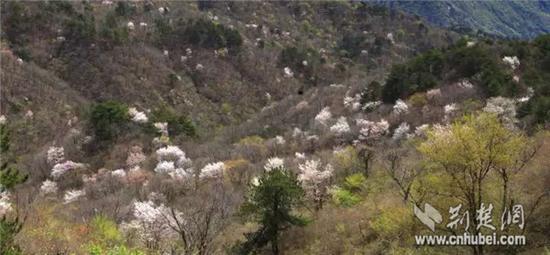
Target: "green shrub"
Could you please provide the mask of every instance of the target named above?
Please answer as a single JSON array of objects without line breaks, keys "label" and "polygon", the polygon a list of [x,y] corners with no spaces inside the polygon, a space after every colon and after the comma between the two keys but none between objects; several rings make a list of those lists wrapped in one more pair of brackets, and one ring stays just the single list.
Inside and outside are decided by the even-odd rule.
[{"label": "green shrub", "polygon": [[334,202],[338,205],[345,207],[349,207],[353,206],[357,204],[361,201],[361,197],[344,188],[339,187],[332,190],[332,197]]},{"label": "green shrub", "polygon": [[95,19],[93,15],[89,13],[84,14],[79,14],[69,20],[65,23],[64,36],[68,39],[66,40],[75,44],[88,44],[96,40],[96,34]]},{"label": "green shrub", "polygon": [[410,61],[404,64],[398,64],[393,66],[387,79],[384,87],[382,91],[382,98],[385,103],[394,103],[397,99],[406,97],[420,91],[425,91],[435,87],[441,78],[444,66],[444,61],[443,54],[438,50],[433,50],[414,58]]},{"label": "green shrub", "polygon": [[380,100],[380,98],[382,94],[382,87],[380,83],[376,81],[372,81],[366,86],[361,95],[361,104],[363,104]]},{"label": "green shrub", "polygon": [[122,44],[128,40],[129,34],[128,30],[126,26],[121,26],[117,16],[112,11],[106,15],[105,19],[102,24],[100,30],[100,36],[104,43],[116,45]]},{"label": "green shrub", "polygon": [[[287,47],[283,49],[279,58],[278,65],[280,68],[287,67],[291,68],[293,71],[302,74],[309,81],[314,82],[316,81],[315,68],[319,65],[320,61],[320,57],[318,53],[314,50],[310,48],[302,48],[291,46],[293,47]],[[304,65],[303,61],[307,61],[307,65]]]},{"label": "green shrub", "polygon": [[130,5],[128,2],[123,1],[119,1],[118,3],[117,1],[117,5],[115,9],[115,13],[119,16],[126,17],[135,13],[136,9],[135,7],[131,6]]},{"label": "green shrub", "polygon": [[239,32],[234,29],[228,28],[221,24],[216,24],[209,20],[200,19],[198,20],[191,20],[185,27],[183,40],[195,45],[207,48],[219,49],[222,48],[234,49],[239,48],[242,44],[242,38]]},{"label": "green shrub", "polygon": [[112,101],[107,101],[93,106],[91,111],[89,123],[97,139],[101,141],[109,141],[111,140],[123,131],[125,127],[129,120],[128,107],[124,104]]},{"label": "green shrub", "polygon": [[365,190],[366,190],[366,178],[363,174],[359,173],[356,173],[345,178],[344,184],[344,188],[349,191],[354,193],[361,192]]},{"label": "green shrub", "polygon": [[111,220],[104,216],[98,215],[93,218],[90,224],[91,233],[92,237],[95,241],[97,243],[104,245],[113,245],[122,241],[122,235],[119,231],[115,222]]},{"label": "green shrub", "polygon": [[346,33],[343,37],[341,41],[338,46],[338,48],[341,53],[344,57],[353,58],[354,58],[360,55],[362,50],[367,49],[366,36],[362,34],[350,33]]},{"label": "green shrub", "polygon": [[[182,134],[187,136],[194,137],[197,135],[196,128],[194,124],[187,116],[183,115],[178,115],[172,110],[166,107],[163,107],[153,111],[150,123],[161,122],[166,122],[168,125],[168,131],[171,136],[176,136]],[[157,130],[150,126],[151,130]]]},{"label": "green shrub", "polygon": [[405,98],[418,92],[424,92],[434,87],[439,83],[446,81],[452,81],[464,78],[471,78],[477,81],[486,96],[490,97],[499,96],[506,96],[511,97],[518,93],[518,86],[513,82],[512,77],[508,70],[501,62],[500,56],[487,46],[481,43],[468,47],[465,40],[461,40],[455,45],[443,51],[438,49],[432,50],[420,55],[405,63],[393,65],[382,92],[382,98],[385,103],[393,103],[400,98]]}]

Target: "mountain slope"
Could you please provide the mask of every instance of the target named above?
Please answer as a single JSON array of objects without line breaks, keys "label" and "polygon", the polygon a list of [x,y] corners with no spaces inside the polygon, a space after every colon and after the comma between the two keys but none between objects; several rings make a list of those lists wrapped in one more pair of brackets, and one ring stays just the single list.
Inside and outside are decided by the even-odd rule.
[{"label": "mountain slope", "polygon": [[491,35],[509,38],[533,38],[538,35],[550,32],[550,2],[541,0],[537,1],[458,1],[444,0],[442,1],[376,1],[377,3],[388,7],[402,10],[409,13],[419,15],[434,24],[446,27],[463,28],[475,31],[479,31]]}]

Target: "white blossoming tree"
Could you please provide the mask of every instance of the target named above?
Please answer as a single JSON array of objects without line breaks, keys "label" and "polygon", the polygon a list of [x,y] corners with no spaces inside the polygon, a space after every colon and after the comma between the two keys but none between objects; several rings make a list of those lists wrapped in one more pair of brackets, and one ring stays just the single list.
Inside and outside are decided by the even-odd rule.
[{"label": "white blossoming tree", "polygon": [[276,157],[271,157],[273,158],[269,158],[264,166],[265,171],[269,172],[270,171],[284,166],[284,160],[280,158]]},{"label": "white blossoming tree", "polygon": [[308,160],[304,163],[299,165],[300,172],[298,176],[298,180],[301,184],[305,191],[307,196],[314,201],[316,210],[321,209],[326,198],[328,194],[328,189],[329,181],[333,174],[333,167],[328,163],[323,169],[320,162],[321,161],[312,159],[313,160]]},{"label": "white blossoming tree", "polygon": [[314,118],[316,122],[324,126],[328,125],[328,121],[332,118],[332,114],[329,107],[324,107]]},{"label": "white blossoming tree", "polygon": [[497,115],[500,120],[501,120],[505,127],[512,130],[516,129],[516,124],[518,121],[516,117],[516,105],[515,100],[509,98],[499,97],[495,97],[493,98],[489,98],[486,105],[483,109],[483,111]]},{"label": "white blossoming tree", "polygon": [[351,130],[349,125],[345,117],[343,116],[339,118],[338,118],[337,122],[333,125],[330,127],[330,131],[334,133],[339,136],[349,133]]}]

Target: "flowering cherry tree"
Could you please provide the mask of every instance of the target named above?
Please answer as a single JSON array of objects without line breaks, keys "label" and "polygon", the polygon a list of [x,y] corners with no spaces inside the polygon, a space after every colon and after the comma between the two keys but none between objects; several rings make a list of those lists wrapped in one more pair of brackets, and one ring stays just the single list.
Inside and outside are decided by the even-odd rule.
[{"label": "flowering cherry tree", "polygon": [[64,148],[62,147],[60,147],[50,146],[47,152],[47,163],[52,166],[62,162],[65,160],[64,155]]},{"label": "flowering cherry tree", "polygon": [[381,121],[377,122],[362,119],[358,119],[357,121],[356,119],[356,123],[360,128],[359,134],[360,132],[359,139],[362,140],[373,139],[378,138],[384,135],[388,132],[389,127],[389,123],[386,120],[382,119]]},{"label": "flowering cherry tree", "polygon": [[321,124],[323,125],[327,125],[329,120],[332,118],[332,114],[329,107],[324,107],[316,116],[315,118],[314,118],[316,122]]},{"label": "flowering cherry tree", "polygon": [[58,188],[57,183],[53,181],[49,180],[47,180],[43,182],[40,188],[41,194],[46,195],[50,194],[54,194],[57,192]]},{"label": "flowering cherry tree", "polygon": [[336,134],[337,135],[342,135],[350,132],[351,130],[349,125],[345,117],[343,116],[339,118],[335,124],[330,127],[330,131]]},{"label": "flowering cherry tree", "polygon": [[68,161],[54,165],[51,172],[51,176],[54,180],[59,178],[67,172],[83,168],[85,167],[85,165],[81,163],[76,163],[72,161],[68,160]]},{"label": "flowering cherry tree", "polygon": [[393,108],[393,113],[398,114],[407,113],[408,111],[408,106],[403,100],[399,99],[398,99],[395,104]]},{"label": "flowering cherry tree", "polygon": [[203,179],[206,178],[215,178],[223,176],[223,172],[225,168],[225,164],[222,162],[217,162],[215,163],[210,163],[203,167],[200,171],[199,178]]},{"label": "flowering cherry tree", "polygon": [[307,196],[311,198],[315,203],[316,209],[321,209],[324,201],[328,193],[328,189],[329,181],[333,174],[333,167],[328,163],[323,169],[319,160],[308,160],[304,163],[299,165],[300,172],[298,176],[298,180],[301,184],[305,191]]},{"label": "flowering cherry tree", "polygon": [[268,171],[282,167],[284,164],[284,160],[280,158],[276,157],[273,157],[268,159],[266,164],[264,166],[265,171],[270,172]]}]

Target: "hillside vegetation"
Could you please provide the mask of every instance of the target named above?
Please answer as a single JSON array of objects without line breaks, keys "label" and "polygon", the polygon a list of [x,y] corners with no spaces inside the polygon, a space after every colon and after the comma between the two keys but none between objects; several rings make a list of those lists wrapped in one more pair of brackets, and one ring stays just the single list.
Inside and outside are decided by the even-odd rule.
[{"label": "hillside vegetation", "polygon": [[[127,2],[3,2],[2,7],[0,115],[2,156],[0,206],[0,250],[5,254],[445,254],[465,253],[482,254],[537,254],[548,252],[550,163],[550,84],[550,40],[547,34],[530,41],[502,41],[466,36],[430,26],[418,18],[361,2],[255,2],[167,1]],[[416,246],[413,235],[433,233],[412,214],[415,206],[422,208],[428,202],[442,213],[445,219],[435,231],[443,235],[462,231],[446,227],[450,215],[446,208],[460,205],[473,215],[481,203],[494,205],[493,225],[498,226],[497,234],[526,235],[526,246]],[[501,229],[500,214],[520,203],[525,211],[525,228],[512,225]],[[471,227],[470,234],[492,232]],[[472,216],[471,226],[480,222]]]},{"label": "hillside vegetation", "polygon": [[372,1],[377,4],[404,11],[411,14],[419,15],[429,22],[441,26],[450,28],[461,31],[485,34],[502,38],[531,39],[543,34],[550,32],[550,4],[545,0],[529,1],[450,1],[446,0],[444,1]]}]

